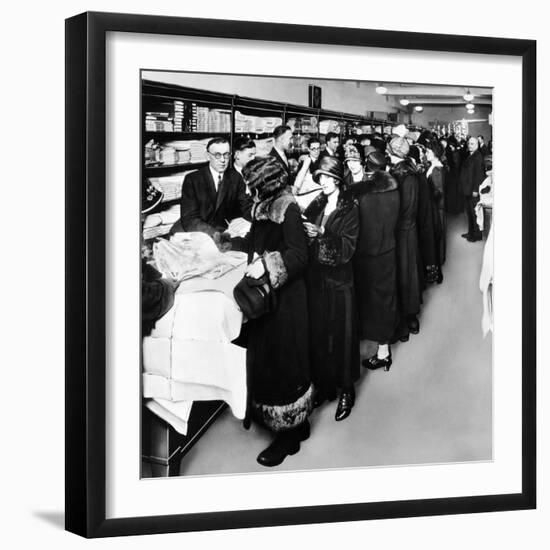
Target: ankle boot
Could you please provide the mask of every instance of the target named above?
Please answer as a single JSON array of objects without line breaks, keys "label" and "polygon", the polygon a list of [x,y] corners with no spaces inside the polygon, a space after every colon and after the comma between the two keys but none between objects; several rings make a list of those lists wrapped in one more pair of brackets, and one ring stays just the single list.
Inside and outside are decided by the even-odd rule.
[{"label": "ankle boot", "polygon": [[258,455],[257,462],[262,465],[268,467],[273,467],[282,463],[287,456],[296,454],[300,448],[300,439],[295,429],[285,432],[281,432],[277,434],[271,444]]}]

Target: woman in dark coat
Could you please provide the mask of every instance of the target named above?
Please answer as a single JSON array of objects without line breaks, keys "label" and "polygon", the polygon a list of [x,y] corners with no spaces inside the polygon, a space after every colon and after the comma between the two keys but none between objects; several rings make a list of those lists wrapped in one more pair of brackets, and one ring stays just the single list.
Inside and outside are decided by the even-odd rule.
[{"label": "woman in dark coat", "polygon": [[309,437],[308,416],[311,410],[313,389],[311,383],[307,333],[308,319],[306,287],[304,277],[308,259],[308,243],[302,224],[301,214],[287,182],[288,176],[276,159],[267,157],[251,161],[242,173],[254,198],[251,230],[248,237],[249,257],[254,256],[255,260],[247,267],[247,275],[253,278],[260,278],[267,272],[271,286],[277,296],[275,309],[261,317],[248,322],[247,369],[249,373],[249,388],[252,410],[257,419],[276,434],[272,444],[259,454],[257,461],[264,466],[274,466],[281,463],[286,457],[299,451],[301,442]]},{"label": "woman in dark coat", "polygon": [[427,168],[425,161],[423,145],[411,145],[409,155],[414,161],[418,176],[419,187],[417,213],[417,220],[419,251],[419,274],[420,286],[423,291],[428,284],[436,282],[437,275],[440,271],[439,255],[436,226],[437,216],[433,194],[426,174]]},{"label": "woman in dark coat", "polygon": [[447,143],[446,155],[448,166],[448,175],[445,188],[445,202],[446,210],[449,214],[454,215],[462,213],[464,209],[463,202],[463,198],[459,183],[459,176],[461,168],[461,155],[458,142],[454,136],[450,136]]},{"label": "woman in dark coat", "polygon": [[417,213],[419,185],[417,170],[412,162],[407,158],[410,148],[407,141],[401,137],[394,137],[388,145],[388,151],[393,166],[390,172],[398,184],[400,203],[400,210],[396,233],[397,257],[397,281],[400,316],[400,323],[395,336],[402,341],[408,340],[409,332],[415,334],[419,332],[419,322],[417,316],[420,310],[421,294],[418,267]]},{"label": "woman in dark coat", "polygon": [[319,405],[326,399],[331,400],[335,398],[339,387],[340,395],[335,417],[336,421],[344,420],[351,412],[355,400],[354,383],[359,377],[359,344],[357,330],[352,260],[359,231],[359,218],[357,205],[343,185],[342,164],[337,158],[323,157],[313,178],[322,187],[322,193],[311,202],[304,214],[308,221],[303,223],[310,241],[310,263],[307,275],[310,324],[310,352],[313,382],[316,389],[315,405]]},{"label": "woman in dark coat", "polygon": [[432,195],[434,207],[434,225],[438,255],[438,272],[435,277],[438,283],[442,283],[442,272],[441,268],[445,262],[446,258],[446,240],[447,226],[445,206],[445,177],[446,171],[440,159],[443,153],[442,148],[438,141],[433,140],[426,143],[426,158],[429,165],[426,174]]},{"label": "woman in dark coat", "polygon": [[378,349],[375,355],[363,361],[363,365],[372,370],[383,367],[388,371],[392,362],[389,344],[395,333],[399,319],[398,312],[396,250],[395,234],[399,213],[399,194],[396,180],[386,170],[386,158],[381,152],[370,152],[366,159],[367,173],[361,182],[354,183],[350,189],[359,202],[360,230],[354,261],[355,287],[357,298],[361,339],[367,339],[378,343]]}]

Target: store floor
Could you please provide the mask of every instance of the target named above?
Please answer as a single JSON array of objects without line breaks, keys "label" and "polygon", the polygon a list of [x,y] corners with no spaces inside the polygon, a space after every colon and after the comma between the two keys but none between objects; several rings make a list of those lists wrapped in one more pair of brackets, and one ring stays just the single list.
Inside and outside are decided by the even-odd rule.
[{"label": "store floor", "polygon": [[[441,285],[431,286],[424,295],[424,303],[420,317],[421,331],[407,342],[393,347],[393,364],[389,372],[362,370],[362,375],[356,386],[357,398],[351,416],[341,422],[334,422],[336,401],[314,411],[311,417],[311,437],[303,443],[300,452],[290,457],[272,471],[490,460],[492,455],[492,354],[491,337],[483,338],[481,328],[482,302],[478,284],[484,242],[470,243],[460,237],[466,228],[462,215],[449,220],[447,262],[444,268],[444,280]],[[254,424],[248,432],[228,409],[215,422],[182,461],[180,475],[222,474],[267,471],[255,461],[257,454],[270,443],[271,435]],[[365,358],[373,348],[368,342],[362,342],[362,353]]]}]

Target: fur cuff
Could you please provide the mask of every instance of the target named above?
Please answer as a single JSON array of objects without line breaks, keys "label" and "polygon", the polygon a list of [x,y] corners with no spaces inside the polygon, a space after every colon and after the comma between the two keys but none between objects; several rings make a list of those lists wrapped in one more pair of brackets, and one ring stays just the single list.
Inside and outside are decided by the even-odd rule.
[{"label": "fur cuff", "polygon": [[341,244],[339,239],[327,232],[325,235],[318,237],[317,242],[318,251],[317,255],[317,259],[319,263],[330,266],[336,266],[338,263],[340,255],[340,248]]},{"label": "fur cuff", "polygon": [[267,252],[264,256],[265,265],[268,272],[270,281],[272,288],[276,289],[284,285],[288,278],[288,274],[281,253],[277,251],[273,252]]},{"label": "fur cuff", "polygon": [[274,432],[278,432],[292,429],[300,425],[306,421],[312,409],[313,393],[313,388],[311,385],[304,394],[294,402],[286,405],[269,405],[253,402],[252,405],[259,419],[263,424]]}]

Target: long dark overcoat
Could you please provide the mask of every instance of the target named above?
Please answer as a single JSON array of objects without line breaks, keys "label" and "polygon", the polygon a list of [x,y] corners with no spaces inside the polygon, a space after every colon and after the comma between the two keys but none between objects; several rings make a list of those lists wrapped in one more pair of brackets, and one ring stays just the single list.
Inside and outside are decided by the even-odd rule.
[{"label": "long dark overcoat", "polygon": [[305,394],[311,385],[308,334],[308,317],[306,287],[304,277],[308,259],[308,243],[303,226],[300,211],[290,191],[285,190],[276,197],[253,210],[253,227],[251,231],[249,244],[254,252],[264,257],[272,285],[277,295],[276,309],[260,318],[248,321],[248,339],[247,358],[249,377],[249,389],[253,401],[257,404],[274,406],[270,409],[264,406],[263,414],[270,417],[269,427],[276,429],[288,427],[294,420],[284,417],[303,413],[290,407],[285,410],[284,406],[295,403]]},{"label": "long dark overcoat", "polygon": [[398,187],[400,199],[400,210],[396,233],[397,254],[398,292],[400,312],[402,316],[417,315],[420,309],[421,295],[418,268],[418,242],[416,221],[417,217],[419,182],[415,167],[409,160],[405,160],[392,167],[391,173],[398,183]]},{"label": "long dark overcoat", "polygon": [[423,289],[427,286],[426,274],[429,267],[434,266],[439,266],[439,254],[435,223],[436,219],[436,208],[432,191],[424,170],[423,166],[417,167],[418,183],[417,227],[419,250],[419,274],[420,288]]},{"label": "long dark overcoat", "polygon": [[[310,323],[310,352],[313,382],[315,387],[331,399],[335,397],[337,389],[351,390],[360,373],[359,348],[353,276],[352,258],[354,254],[359,231],[359,217],[358,208],[350,193],[341,191],[336,208],[328,217],[324,225],[325,231],[323,235],[316,238],[310,243],[310,262],[307,274]],[[312,201],[304,213],[310,222],[320,226],[328,198],[323,194]]]},{"label": "long dark overcoat", "polygon": [[446,171],[443,166],[436,166],[430,171],[428,171],[428,180],[433,198],[434,207],[434,227],[438,252],[438,259],[440,267],[444,264],[446,259],[446,242],[447,226],[445,204],[445,183]]},{"label": "long dark overcoat", "polygon": [[397,273],[395,232],[398,220],[400,203],[397,182],[388,172],[376,171],[366,176],[366,181],[352,185],[351,190],[359,202],[360,230],[354,261],[355,273],[355,289],[357,299],[360,337],[380,343],[388,343],[394,334],[398,320]]},{"label": "long dark overcoat", "polygon": [[450,215],[455,215],[463,212],[464,208],[462,192],[460,188],[459,177],[461,165],[461,158],[460,151],[449,145],[447,148],[446,155],[448,163],[448,171],[445,188],[445,204],[446,210]]}]

